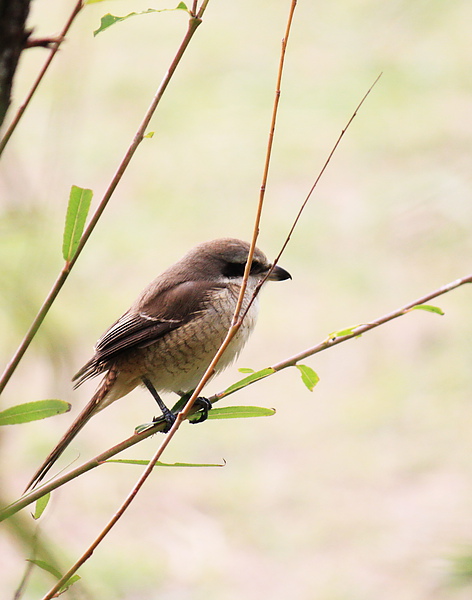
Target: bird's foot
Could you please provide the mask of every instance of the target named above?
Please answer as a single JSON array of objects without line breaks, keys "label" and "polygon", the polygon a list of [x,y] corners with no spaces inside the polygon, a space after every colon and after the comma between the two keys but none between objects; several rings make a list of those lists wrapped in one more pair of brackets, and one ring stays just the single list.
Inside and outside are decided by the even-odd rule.
[{"label": "bird's foot", "polygon": [[[160,430],[164,433],[167,433],[170,429],[174,423],[176,419],[176,415],[167,407],[160,397],[153,384],[147,377],[143,376],[142,379],[143,382],[157,403],[162,412],[163,417],[166,423],[165,429]],[[154,417],[152,422],[158,422],[162,417]]]},{"label": "bird's foot", "polygon": [[162,433],[166,433],[170,430],[176,419],[176,415],[166,407],[161,416],[157,417],[153,417],[152,422],[155,423],[162,421],[164,418],[166,425],[161,431]]},{"label": "bird's foot", "polygon": [[201,409],[196,415],[198,418],[191,420],[190,419],[190,423],[195,424],[203,422],[207,419],[209,410],[212,408],[212,404],[207,398],[203,397],[198,397],[194,402],[193,406]]}]

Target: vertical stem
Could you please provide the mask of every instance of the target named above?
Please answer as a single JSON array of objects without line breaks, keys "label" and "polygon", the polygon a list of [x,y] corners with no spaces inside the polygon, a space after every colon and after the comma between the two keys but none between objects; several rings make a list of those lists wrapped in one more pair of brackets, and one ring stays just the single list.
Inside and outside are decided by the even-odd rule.
[{"label": "vertical stem", "polygon": [[282,77],[285,61],[285,55],[294,15],[295,9],[297,4],[297,0],[292,0],[284,36],[281,45],[281,51],[276,83],[276,88],[271,120],[267,147],[262,179],[259,196],[259,201],[257,206],[251,243],[243,280],[234,315],[232,325],[240,324],[259,291],[260,287],[255,290],[254,294],[241,318],[240,313],[245,293],[259,231],[260,224],[267,183],[277,117],[278,109],[281,93],[281,87]]}]

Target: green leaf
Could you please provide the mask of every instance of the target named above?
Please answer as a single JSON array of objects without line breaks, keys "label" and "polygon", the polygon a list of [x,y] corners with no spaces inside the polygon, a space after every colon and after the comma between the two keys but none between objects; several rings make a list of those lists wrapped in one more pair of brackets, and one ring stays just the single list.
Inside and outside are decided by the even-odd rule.
[{"label": "green leaf", "polygon": [[228,387],[224,392],[225,395],[232,393],[238,390],[243,388],[257,380],[262,379],[272,374],[276,371],[271,367],[269,367],[253,373]]},{"label": "green leaf", "polygon": [[[212,408],[208,413],[208,420],[215,419],[245,418],[267,416],[271,416],[275,414],[276,410],[267,408],[250,406],[234,406],[230,407]],[[136,426],[134,432],[137,434],[143,433],[157,424],[154,421]],[[106,462],[121,462],[118,460],[114,461],[110,460]],[[160,466],[175,466],[163,464]],[[144,463],[136,463],[139,464],[146,464]],[[196,415],[197,418],[200,415]]]},{"label": "green leaf", "polygon": [[76,575],[73,575],[60,587],[59,592],[62,592],[66,590],[72,585],[81,579],[80,575],[74,574]]},{"label": "green leaf", "polygon": [[90,206],[93,193],[91,189],[85,189],[72,185],[70,193],[63,238],[63,256],[65,261],[69,262],[74,256],[84,229],[86,219]]},{"label": "green leaf", "polygon": [[40,497],[36,502],[35,512],[32,515],[35,520],[39,519],[43,513],[50,499],[51,494],[50,493],[46,493],[46,494]]},{"label": "green leaf", "polygon": [[443,309],[440,308],[432,305],[423,304],[419,305],[413,306],[411,310],[422,310],[442,315],[446,314],[441,310]]},{"label": "green leaf", "polygon": [[238,369],[238,371],[242,373],[254,373],[254,370],[250,368],[245,368],[243,367]]},{"label": "green leaf", "polygon": [[27,561],[32,563],[51,574],[52,575],[57,579],[59,579],[63,576],[61,574],[56,568],[45,561],[38,559],[27,559]]},{"label": "green leaf", "polygon": [[[155,466],[158,467],[221,467],[225,464],[199,463],[186,463],[182,462],[170,463],[166,463],[158,461]],[[145,466],[149,464],[149,460],[119,459],[110,459],[104,462],[111,463],[117,463],[137,465],[141,466]]]},{"label": "green leaf", "polygon": [[61,400],[50,399],[48,400],[34,401],[11,407],[0,412],[0,425],[9,425],[29,422],[46,418],[70,411],[71,405]]},{"label": "green leaf", "polygon": [[[62,577],[61,573],[53,566],[46,562],[42,560],[36,559],[27,559],[27,561],[32,563],[51,574],[57,579],[61,579]],[[61,586],[60,591],[64,591],[74,583],[80,579],[80,575],[73,575]]]},{"label": "green leaf", "polygon": [[271,416],[276,413],[275,409],[252,406],[232,406],[228,407],[214,408],[208,412],[208,420],[213,419],[249,418],[254,417]]},{"label": "green leaf", "polygon": [[152,13],[157,13],[169,11],[183,10],[188,12],[188,9],[184,2],[180,2],[175,8],[171,9],[148,9],[144,11],[138,12],[133,12],[121,17],[113,15],[109,13],[101,17],[101,22],[99,28],[93,32],[94,37],[100,33],[104,31],[113,25],[119,22],[126,20],[131,17],[136,16]]},{"label": "green leaf", "polygon": [[306,365],[296,364],[295,367],[300,371],[302,380],[306,387],[312,392],[315,386],[316,386],[320,379],[316,372],[310,367]]},{"label": "green leaf", "polygon": [[149,132],[142,137],[146,138],[152,138],[154,136],[155,132],[154,131],[150,131],[152,132]]}]

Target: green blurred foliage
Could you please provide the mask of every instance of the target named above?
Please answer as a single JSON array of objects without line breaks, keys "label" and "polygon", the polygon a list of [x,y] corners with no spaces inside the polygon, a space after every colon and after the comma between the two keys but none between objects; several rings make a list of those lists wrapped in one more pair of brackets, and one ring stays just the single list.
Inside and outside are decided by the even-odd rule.
[{"label": "green blurred foliage", "polygon": [[[470,597],[470,580],[450,585],[454,569],[447,557],[472,539],[471,345],[470,290],[465,287],[439,300],[444,317],[419,311],[307,361],[322,378],[312,394],[305,390],[294,368],[264,380],[230,398],[232,403],[274,406],[278,413],[270,419],[229,420],[183,428],[164,458],[167,462],[227,462],[225,469],[158,470],[126,518],[80,574],[100,600],[282,598],[337,600],[462,600]],[[316,343],[332,332],[372,319],[470,271],[472,88],[470,41],[472,5],[468,0],[430,1],[341,0],[333,3],[299,2],[289,47],[260,245],[270,256],[276,253],[299,206],[352,111],[380,71],[384,74],[343,140],[280,263],[294,276],[291,283],[266,286],[258,329],[236,365],[259,370]],[[150,128],[156,135],[145,139],[62,293],[3,397],[3,407],[54,396],[74,403],[77,412],[93,390],[93,383],[72,394],[70,377],[89,358],[93,343],[154,276],[198,241],[223,236],[250,237],[262,171],[280,44],[289,3],[214,0]],[[150,8],[143,0],[90,5],[82,12],[4,155],[1,169],[0,322],[2,355],[7,361],[61,268],[62,233],[70,185],[92,188],[97,203],[126,149],[187,25],[182,11],[132,18],[93,38],[104,12],[122,15]],[[66,566],[87,546],[135,480],[135,470],[109,464],[78,480],[52,499],[44,529],[57,544]],[[2,439],[2,488],[15,497],[73,417],[68,415],[6,431]],[[61,463],[86,458],[129,434],[156,409],[140,391],[93,419]],[[70,7],[54,0],[37,0],[29,20],[37,36],[60,30]],[[4,564],[2,589],[13,590],[23,572],[23,557],[10,539],[0,543]],[[46,55],[36,48],[23,56],[15,86],[15,110]],[[207,392],[219,391],[240,378],[236,366],[210,384]],[[150,438],[128,458],[148,458],[157,442]],[[36,573],[28,600],[39,596],[46,582]],[[160,0],[152,8],[168,7]]]}]

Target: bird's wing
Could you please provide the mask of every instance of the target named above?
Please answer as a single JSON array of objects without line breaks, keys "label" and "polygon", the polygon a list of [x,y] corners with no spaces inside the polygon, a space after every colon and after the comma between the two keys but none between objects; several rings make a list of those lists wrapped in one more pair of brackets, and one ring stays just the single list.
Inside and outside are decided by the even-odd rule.
[{"label": "bird's wing", "polygon": [[95,347],[95,356],[72,378],[76,382],[76,387],[88,379],[108,369],[110,365],[119,354],[132,348],[144,347],[153,343],[171,331],[185,324],[194,315],[204,308],[209,290],[208,283],[201,281],[187,281],[155,294],[143,295],[143,299],[135,308],[128,311],[110,327],[98,341]]}]

